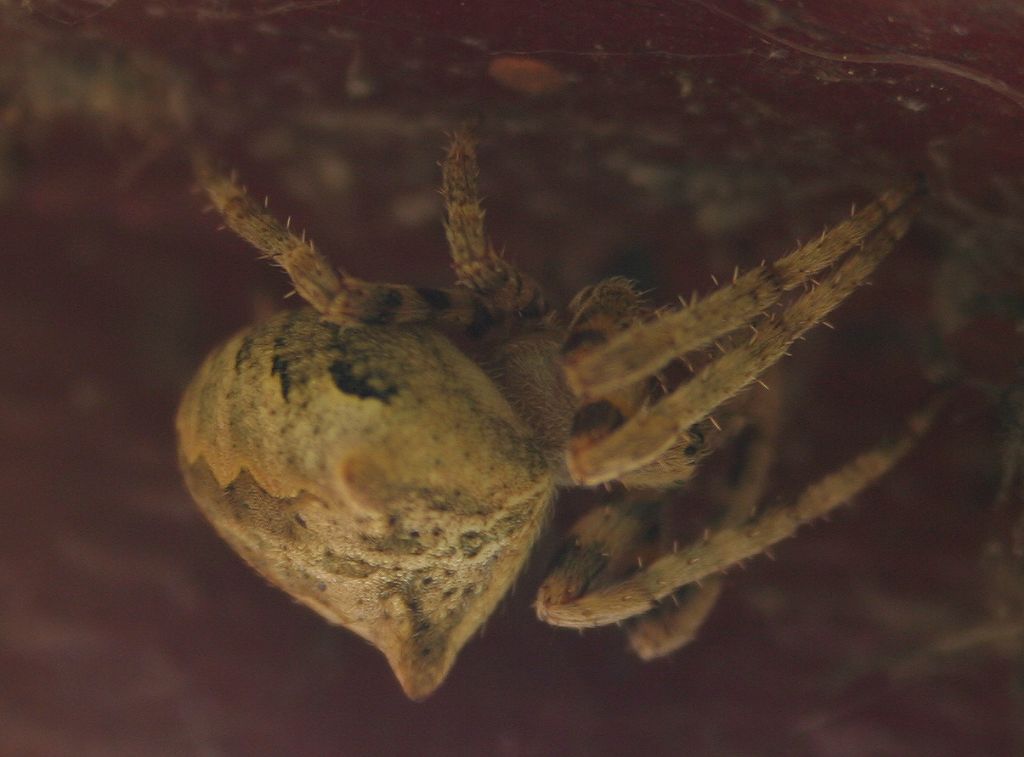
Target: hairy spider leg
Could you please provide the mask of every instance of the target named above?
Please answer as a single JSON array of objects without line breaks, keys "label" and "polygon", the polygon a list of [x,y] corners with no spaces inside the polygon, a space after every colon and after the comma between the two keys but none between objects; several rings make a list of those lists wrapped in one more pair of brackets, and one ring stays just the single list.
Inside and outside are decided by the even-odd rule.
[{"label": "hairy spider leg", "polygon": [[[594,343],[601,344],[610,336],[630,327],[641,319],[649,312],[633,281],[620,277],[614,277],[585,288],[575,296],[569,306],[571,318],[561,350],[563,361],[589,351]],[[658,388],[655,380],[647,376],[629,385],[624,385],[605,395],[582,403],[574,414],[568,446],[568,460],[572,459],[581,452],[604,438],[651,401]]]},{"label": "hairy spider leg", "polygon": [[[632,326],[650,313],[633,281],[620,277],[613,277],[581,290],[573,299],[569,307],[571,319],[562,348],[562,361],[575,359],[607,341],[612,336]],[[572,462],[648,405],[662,390],[655,377],[642,377],[631,384],[620,386],[606,394],[582,402],[575,412],[571,428],[566,460],[572,476]],[[629,487],[663,489],[678,485],[691,477],[698,461],[707,451],[704,441],[706,429],[695,428],[689,433],[683,434],[673,447],[651,464],[623,475],[622,483]]]},{"label": "hairy spider leg", "polygon": [[539,595],[546,599],[537,606],[560,605],[573,601],[589,592],[614,585],[636,571],[638,565],[650,564],[664,552],[664,514],[669,498],[664,492],[619,490],[604,503],[591,509],[575,522],[569,531],[549,573],[539,589]]},{"label": "hairy spider leg", "polygon": [[760,374],[786,354],[791,344],[810,328],[818,323],[864,282],[905,233],[913,215],[913,203],[905,202],[865,237],[855,251],[831,270],[822,280],[759,326],[750,340],[730,349],[656,404],[639,412],[602,440],[570,459],[570,470],[578,483],[592,485],[620,478],[630,471],[650,463],[672,447],[695,424],[706,418],[714,409],[756,380]]},{"label": "hairy spider leg", "polygon": [[932,424],[947,395],[941,395],[908,418],[905,431],[893,440],[882,442],[813,484],[792,505],[772,509],[739,526],[711,532],[695,543],[666,554],[622,581],[588,591],[574,598],[541,590],[536,603],[538,617],[552,625],[579,628],[607,625],[649,612],[682,587],[720,573],[731,566],[758,555],[793,534],[800,526],[817,519],[852,498],[885,473],[911,449]]},{"label": "hairy spider leg", "polygon": [[902,214],[924,188],[919,181],[887,192],[852,216],[790,254],[772,263],[764,263],[741,275],[737,272],[734,281],[688,307],[660,314],[656,320],[636,324],[631,328],[608,338],[605,344],[594,343],[587,353],[570,356],[565,367],[568,383],[579,396],[590,397],[601,395],[655,373],[675,358],[709,345],[716,339],[749,323],[779,301],[785,293],[808,283],[818,273],[867,240],[895,214]]},{"label": "hairy spider leg", "polygon": [[[676,500],[670,493],[654,494],[630,491],[587,513],[575,524],[539,592],[541,607],[570,602],[589,592],[613,585],[679,547],[664,528],[664,513]],[[736,455],[712,496],[723,507],[711,529],[734,528],[752,518],[766,483],[778,424],[780,392],[752,394],[745,408],[723,419],[724,432],[716,439],[720,443],[730,442]],[[672,595],[672,599],[627,622],[625,629],[633,652],[646,661],[668,655],[693,639],[715,604],[722,588],[720,576],[710,576],[699,585],[691,584]]]},{"label": "hairy spider leg", "polygon": [[442,163],[442,194],[445,206],[445,229],[457,282],[485,298],[502,312],[509,312],[525,318],[537,318],[546,314],[549,308],[537,283],[502,257],[486,238],[484,226],[484,212],[479,195],[476,141],[468,125],[461,125],[453,134],[447,154]]},{"label": "hairy spider leg", "polygon": [[[753,518],[766,488],[778,437],[781,412],[781,393],[778,389],[780,371],[775,367],[768,377],[773,390],[749,395],[751,401],[740,416],[744,422],[730,445],[734,458],[717,486],[709,485],[710,496],[722,505],[723,511],[710,527],[709,531],[736,528]],[[630,649],[643,660],[652,660],[671,654],[694,639],[715,606],[722,590],[723,579],[722,575],[712,575],[698,583],[688,584],[652,610],[627,622],[626,627]],[[678,549],[678,542],[673,542],[672,549]]]},{"label": "hairy spider leg", "polygon": [[336,271],[309,239],[292,231],[290,222],[283,224],[267,211],[266,207],[255,202],[233,177],[216,170],[205,156],[197,153],[194,160],[194,168],[198,181],[229,228],[252,245],[262,254],[287,272],[298,294],[318,311],[325,320],[344,326],[377,325],[396,323],[443,323],[462,328],[471,336],[481,336],[504,317],[486,298],[465,287],[433,288],[369,282]]}]

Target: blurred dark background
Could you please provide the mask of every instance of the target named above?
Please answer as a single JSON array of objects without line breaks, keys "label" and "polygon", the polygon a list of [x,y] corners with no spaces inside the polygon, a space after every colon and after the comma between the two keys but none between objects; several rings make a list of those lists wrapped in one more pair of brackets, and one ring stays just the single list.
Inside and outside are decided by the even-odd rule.
[{"label": "blurred dark background", "polygon": [[[1013,2],[684,0],[486,3],[337,0],[0,0],[0,753],[7,755],[1008,755],[1024,753],[1022,649],[1021,494],[1024,427],[1024,55],[1024,10]],[[901,466],[851,506],[729,577],[726,594],[697,641],[669,660],[645,665],[630,656],[616,629],[580,635],[540,625],[529,605],[562,529],[594,499],[586,491],[564,496],[551,534],[482,636],[467,646],[447,683],[425,704],[408,703],[377,652],[268,587],[222,544],[193,508],[177,473],[171,419],[182,387],[209,348],[247,322],[280,306],[287,283],[203,211],[188,170],[188,146],[201,143],[231,164],[280,216],[292,215],[345,270],[364,278],[436,285],[449,281],[437,186],[445,133],[464,118],[477,119],[489,233],[560,302],[603,275],[633,275],[660,303],[787,251],[895,182],[923,172],[932,192],[910,235],[863,290],[796,348],[783,373],[785,421],[768,501],[781,501],[888,432],[949,376],[963,385],[939,427]],[[700,480],[678,507],[700,504]]]}]

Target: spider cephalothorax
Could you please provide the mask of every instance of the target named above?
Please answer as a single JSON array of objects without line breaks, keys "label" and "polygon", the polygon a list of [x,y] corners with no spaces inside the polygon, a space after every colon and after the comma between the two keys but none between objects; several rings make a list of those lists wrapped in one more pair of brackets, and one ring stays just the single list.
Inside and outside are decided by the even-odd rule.
[{"label": "spider cephalothorax", "polygon": [[[728,514],[696,544],[680,547],[658,527],[664,492],[689,479],[702,455],[745,427],[771,428],[773,414],[763,405],[720,425],[710,414],[754,382],[802,335],[863,282],[905,232],[918,194],[916,186],[890,191],[830,231],[774,263],[764,263],[688,307],[652,313],[629,280],[611,279],[581,291],[562,315],[549,306],[536,283],[495,253],[484,236],[472,137],[460,129],[443,164],[446,228],[458,285],[445,289],[369,283],[336,272],[309,242],[280,225],[235,182],[196,160],[200,181],[229,226],[288,272],[297,291],[312,306],[279,315],[243,331],[209,355],[184,397],[177,419],[181,463],[192,494],[220,534],[263,575],[327,618],[367,638],[385,654],[408,695],[423,698],[441,684],[462,645],[484,622],[519,572],[544,525],[558,487],[616,484],[619,496],[579,521],[537,599],[538,615],[555,626],[584,627],[626,621],[634,649],[645,658],[665,654],[690,638],[717,596],[716,573],[765,549],[856,493],[891,466],[926,427],[931,409],[914,416],[904,437],[870,450],[810,488],[792,506],[754,515],[764,476],[768,435],[763,433],[729,496]],[[669,364],[731,335],[722,355],[702,365],[693,378],[667,390],[655,378]],[[471,347],[457,349],[453,332]]]}]

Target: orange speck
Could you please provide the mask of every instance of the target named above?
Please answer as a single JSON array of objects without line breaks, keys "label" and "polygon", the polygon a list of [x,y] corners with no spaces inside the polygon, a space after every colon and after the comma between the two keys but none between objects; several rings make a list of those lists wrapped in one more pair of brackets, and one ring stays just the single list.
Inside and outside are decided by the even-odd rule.
[{"label": "orange speck", "polygon": [[539,59],[521,56],[501,56],[492,59],[488,67],[488,74],[500,84],[519,93],[532,96],[550,94],[563,88],[568,82],[566,75],[552,65]]}]

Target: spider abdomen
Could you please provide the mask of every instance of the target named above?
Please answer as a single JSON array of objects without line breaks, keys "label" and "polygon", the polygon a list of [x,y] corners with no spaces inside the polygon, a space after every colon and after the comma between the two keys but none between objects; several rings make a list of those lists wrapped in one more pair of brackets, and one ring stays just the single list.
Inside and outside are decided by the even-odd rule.
[{"label": "spider abdomen", "polygon": [[330,620],[361,634],[385,653],[410,696],[425,696],[442,680],[459,649],[493,609],[518,572],[543,522],[553,493],[553,472],[532,435],[485,373],[439,332],[423,327],[374,327],[346,329],[324,322],[309,308],[281,314],[238,334],[211,353],[188,388],[177,416],[180,459],[190,490],[219,533],[264,576]]}]

